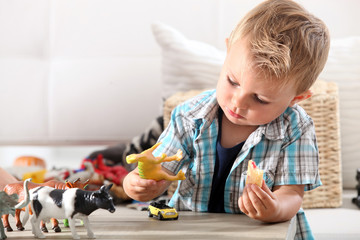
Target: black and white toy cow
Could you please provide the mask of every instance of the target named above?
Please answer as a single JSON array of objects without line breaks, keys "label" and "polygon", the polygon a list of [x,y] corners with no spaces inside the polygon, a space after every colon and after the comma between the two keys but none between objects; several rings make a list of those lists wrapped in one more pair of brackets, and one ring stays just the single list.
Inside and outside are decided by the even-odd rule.
[{"label": "black and white toy cow", "polygon": [[[36,238],[45,238],[45,236],[42,232],[39,226],[41,220],[48,222],[52,218],[63,219],[67,218],[69,222],[69,226],[72,234],[73,239],[78,239],[80,238],[75,229],[75,219],[82,219],[87,230],[87,234],[89,238],[96,238],[90,227],[88,216],[94,211],[100,208],[107,210],[112,213],[115,212],[115,207],[112,198],[109,193],[109,189],[113,186],[111,184],[107,186],[103,185],[98,191],[87,191],[75,188],[64,190],[56,189],[49,187],[38,187],[30,190],[31,207],[33,212],[33,215],[30,221],[32,226],[32,232]],[[24,222],[26,222],[29,216],[27,207],[26,215],[24,217]]]}]

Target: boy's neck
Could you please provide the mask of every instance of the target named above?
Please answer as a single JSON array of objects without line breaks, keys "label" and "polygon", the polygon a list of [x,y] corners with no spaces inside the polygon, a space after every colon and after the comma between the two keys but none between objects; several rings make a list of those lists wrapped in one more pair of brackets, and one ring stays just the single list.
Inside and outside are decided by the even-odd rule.
[{"label": "boy's neck", "polygon": [[234,124],[228,120],[224,113],[222,116],[221,127],[221,143],[222,147],[227,148],[233,147],[234,146],[242,142],[246,141],[250,134],[258,128],[258,126],[242,125],[238,125]]}]

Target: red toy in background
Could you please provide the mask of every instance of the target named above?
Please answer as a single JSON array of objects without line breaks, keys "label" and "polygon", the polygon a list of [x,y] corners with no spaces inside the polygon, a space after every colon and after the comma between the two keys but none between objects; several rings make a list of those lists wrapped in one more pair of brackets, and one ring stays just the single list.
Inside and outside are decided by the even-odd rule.
[{"label": "red toy in background", "polygon": [[94,190],[104,184],[104,180],[113,183],[112,189],[110,189],[116,198],[115,200],[127,201],[132,199],[127,195],[123,189],[122,184],[123,184],[123,180],[128,173],[128,171],[122,166],[108,166],[103,162],[105,161],[102,154],[98,154],[96,158],[93,159],[87,158],[84,159],[81,164],[81,168],[84,168],[87,163],[91,163],[93,167],[95,172],[93,176],[90,180],[89,190]]},{"label": "red toy in background", "polygon": [[87,158],[82,161],[81,168],[85,168],[84,163],[87,162],[91,162],[93,165],[94,169],[96,173],[103,176],[105,180],[107,180],[116,184],[117,185],[121,185],[122,187],[122,183],[124,178],[128,173],[128,172],[124,167],[120,166],[109,166],[105,165],[103,156],[102,154],[98,154],[97,158],[93,159],[91,159]]}]

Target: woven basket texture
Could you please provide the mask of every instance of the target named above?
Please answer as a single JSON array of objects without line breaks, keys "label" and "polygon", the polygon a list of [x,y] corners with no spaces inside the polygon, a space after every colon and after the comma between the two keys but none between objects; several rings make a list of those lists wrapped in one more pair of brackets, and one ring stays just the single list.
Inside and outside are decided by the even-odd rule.
[{"label": "woven basket texture", "polygon": [[[299,103],[312,118],[314,122],[319,152],[319,156],[320,160],[319,169],[321,180],[323,185],[313,190],[305,192],[302,207],[305,208],[327,208],[340,207],[342,204],[342,185],[340,143],[339,103],[338,92],[338,86],[334,83],[326,82],[319,80],[312,86],[313,97]],[[186,92],[178,92],[166,100],[164,104],[164,126],[167,126],[170,120],[171,112],[177,105],[194,96],[202,92],[201,90],[194,90]],[[171,186],[168,191],[170,195],[176,188],[175,181]]]}]

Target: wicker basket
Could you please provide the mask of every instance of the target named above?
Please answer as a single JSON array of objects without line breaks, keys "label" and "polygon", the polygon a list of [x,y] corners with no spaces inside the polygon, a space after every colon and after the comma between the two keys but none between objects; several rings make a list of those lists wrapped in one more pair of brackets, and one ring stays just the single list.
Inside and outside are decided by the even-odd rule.
[{"label": "wicker basket", "polygon": [[341,166],[340,143],[339,109],[338,98],[338,89],[336,84],[318,81],[312,89],[314,94],[311,98],[300,103],[300,104],[312,118],[314,122],[319,152],[320,161],[319,168],[320,175],[323,185],[311,191],[306,192],[303,199],[303,208],[313,208],[340,207],[342,204],[342,183]]},{"label": "wicker basket", "polygon": [[[338,207],[342,205],[342,184],[341,167],[340,144],[339,118],[338,99],[338,89],[336,83],[330,83],[318,80],[312,88],[313,93],[312,97],[300,103],[300,104],[312,118],[314,122],[319,151],[320,160],[319,171],[323,185],[311,191],[305,192],[302,208],[317,208]],[[202,92],[198,90],[186,92],[178,92],[166,100],[164,106],[164,126],[168,125],[173,108],[184,101]],[[175,185],[170,188],[174,189]]]}]

